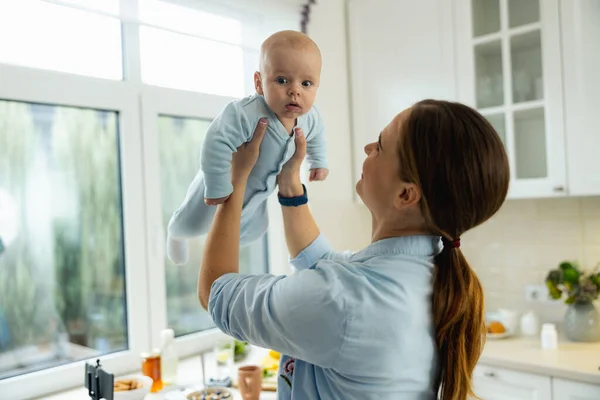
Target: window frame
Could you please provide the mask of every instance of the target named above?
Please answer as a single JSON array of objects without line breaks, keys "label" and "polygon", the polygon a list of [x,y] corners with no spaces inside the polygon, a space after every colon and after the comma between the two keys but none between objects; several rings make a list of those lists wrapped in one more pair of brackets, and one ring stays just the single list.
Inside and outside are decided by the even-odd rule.
[{"label": "window frame", "polygon": [[[141,352],[160,346],[160,331],[167,327],[165,271],[165,235],[162,225],[159,172],[158,133],[158,116],[163,114],[212,120],[232,98],[153,86],[141,83],[141,74],[139,26],[144,24],[130,16],[137,16],[138,0],[120,0],[122,40],[123,79],[119,81],[9,64],[0,64],[0,100],[18,101],[107,110],[118,112],[124,252],[125,256],[126,300],[129,350],[73,362],[0,380],[0,393],[8,398],[34,398],[76,387],[83,387],[83,364],[100,359],[103,366],[115,376],[139,370]],[[264,239],[264,244],[251,253],[251,262],[265,265],[268,272],[276,274],[288,273],[288,256],[283,231],[280,207],[274,194],[268,201],[270,224],[269,232]],[[244,66],[246,94],[254,92],[253,76],[258,58],[258,48],[249,46],[249,38],[256,39],[280,28],[283,23],[279,21],[272,26],[264,25],[271,20],[251,17],[236,9],[235,17],[242,15]],[[176,345],[179,356],[186,357],[210,349],[224,334],[216,328],[176,338]],[[206,0],[195,6],[209,12],[214,11],[207,6],[212,0]],[[285,16],[289,22],[296,11],[288,8]],[[277,4],[273,13],[282,14],[284,7]],[[45,0],[59,5],[70,6],[58,0]],[[181,1],[191,6],[193,2]]]},{"label": "window frame", "polygon": [[[134,89],[121,82],[8,65],[0,65],[0,98],[4,100],[40,103],[59,106],[84,107],[118,112],[121,178],[123,236],[124,243],[126,304],[128,327],[128,350],[101,356],[103,366],[115,373],[123,373],[139,365],[139,354],[150,346],[150,341],[147,333],[149,326],[149,310],[145,303],[148,270],[146,266],[146,246],[142,239],[145,235],[144,194],[142,167],[140,116],[140,106]],[[33,397],[65,388],[83,384],[83,360],[55,367],[0,380],[0,392],[11,398]]]},{"label": "window frame", "polygon": [[[149,306],[152,311],[150,315],[150,332],[152,347],[160,347],[160,330],[167,328],[165,260],[166,246],[162,212],[161,183],[156,177],[160,176],[160,166],[158,116],[163,115],[211,120],[220,113],[224,106],[235,98],[163,88],[144,85],[141,98],[142,110],[142,125],[144,133],[144,164],[145,185],[147,193],[158,194],[146,197],[146,215],[147,227],[146,231],[147,251],[147,261],[149,270],[154,272],[148,276],[149,298]],[[189,334],[176,338],[176,349],[180,357],[190,356],[212,348],[224,335],[215,328]],[[252,262],[267,262],[266,257],[260,252],[252,252]]]}]

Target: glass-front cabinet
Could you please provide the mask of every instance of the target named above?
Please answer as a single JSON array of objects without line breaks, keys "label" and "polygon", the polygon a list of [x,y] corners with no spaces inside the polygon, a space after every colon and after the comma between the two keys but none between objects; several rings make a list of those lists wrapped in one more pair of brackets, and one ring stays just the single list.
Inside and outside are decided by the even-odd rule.
[{"label": "glass-front cabinet", "polygon": [[509,198],[562,196],[566,191],[566,174],[562,107],[561,62],[560,50],[558,0],[457,0],[456,5],[456,33],[457,75],[459,100],[477,108],[496,129],[505,144],[510,161],[512,177]]}]

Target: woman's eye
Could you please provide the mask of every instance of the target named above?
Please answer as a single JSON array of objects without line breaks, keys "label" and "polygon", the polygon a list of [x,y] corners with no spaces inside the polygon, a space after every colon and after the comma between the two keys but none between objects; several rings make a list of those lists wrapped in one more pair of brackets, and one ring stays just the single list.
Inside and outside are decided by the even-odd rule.
[{"label": "woman's eye", "polygon": [[276,80],[277,83],[280,84],[286,84],[288,82],[286,78],[282,77],[278,77]]},{"label": "woman's eye", "polygon": [[304,87],[309,87],[313,85],[313,83],[312,82],[307,80],[308,81],[303,81],[302,84]]}]

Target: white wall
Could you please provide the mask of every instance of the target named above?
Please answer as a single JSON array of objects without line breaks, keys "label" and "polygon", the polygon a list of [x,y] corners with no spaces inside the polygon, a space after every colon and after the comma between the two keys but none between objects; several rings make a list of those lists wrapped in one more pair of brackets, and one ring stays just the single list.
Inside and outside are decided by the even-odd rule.
[{"label": "white wall", "polygon": [[[492,220],[464,235],[464,252],[481,279],[486,293],[487,308],[509,307],[519,311],[534,309],[546,319],[560,321],[563,311],[560,303],[553,305],[531,304],[524,301],[526,284],[543,285],[547,271],[556,267],[562,260],[577,260],[585,267],[591,267],[600,261],[600,197],[508,201]],[[337,249],[360,249],[370,242],[371,221],[368,209],[353,200],[354,182],[352,171],[352,143],[346,41],[345,9],[343,0],[323,0],[313,7],[308,32],[320,47],[323,54],[323,71],[317,103],[326,124],[329,147],[328,154],[331,166],[330,175],[326,182],[313,183],[308,186],[311,209],[321,229]]]},{"label": "white wall", "polygon": [[348,81],[345,11],[345,0],[325,0],[312,7],[311,18],[308,28],[308,33],[319,46],[323,57],[323,65],[321,83],[316,102],[325,122],[328,145],[328,155],[330,166],[330,174],[326,182],[315,182],[307,186],[311,209],[321,230],[337,250],[357,250],[365,246],[370,242],[371,230],[371,217],[366,207],[355,202],[352,154],[352,139],[350,117],[350,95]]},{"label": "white wall", "polygon": [[[328,158],[330,166],[330,174],[326,181],[307,184],[310,207],[320,229],[327,237],[336,250],[358,250],[364,247],[370,242],[371,226],[371,217],[365,206],[358,204],[354,198],[355,183],[353,178],[352,139],[350,117],[350,99],[347,62],[345,9],[344,0],[325,0],[312,7],[308,33],[319,46],[323,57],[321,84],[315,103],[324,119],[328,144]],[[270,271],[275,274],[285,274],[290,272],[280,207],[274,194],[269,200],[269,251]]]}]

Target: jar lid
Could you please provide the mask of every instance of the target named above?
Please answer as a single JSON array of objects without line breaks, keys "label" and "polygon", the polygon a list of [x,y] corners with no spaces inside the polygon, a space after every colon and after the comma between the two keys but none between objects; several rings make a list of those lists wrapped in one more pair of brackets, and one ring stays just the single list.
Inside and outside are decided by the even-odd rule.
[{"label": "jar lid", "polygon": [[157,351],[157,349],[153,349],[153,350],[145,352],[142,352],[140,355],[141,358],[147,359],[160,357],[160,351]]},{"label": "jar lid", "polygon": [[545,330],[555,330],[556,328],[555,324],[551,323],[545,323],[542,325],[542,329]]}]

